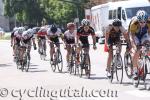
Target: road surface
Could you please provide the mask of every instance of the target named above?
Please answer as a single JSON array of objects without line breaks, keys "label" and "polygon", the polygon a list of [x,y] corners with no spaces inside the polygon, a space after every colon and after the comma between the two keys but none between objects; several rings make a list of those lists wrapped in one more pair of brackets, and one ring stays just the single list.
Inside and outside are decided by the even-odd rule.
[{"label": "road surface", "polygon": [[[23,72],[17,69],[15,63],[13,62],[12,49],[10,46],[10,41],[6,40],[0,40],[0,100],[134,100],[150,100],[150,91],[144,90],[144,86],[140,84],[139,88],[135,88],[132,84],[132,80],[128,79],[125,74],[124,72],[124,75],[123,84],[118,84],[114,82],[114,84],[110,84],[106,76],[105,68],[106,68],[107,55],[108,54],[103,51],[103,45],[98,44],[97,47],[98,46],[97,50],[95,51],[91,48],[90,54],[91,58],[92,68],[92,74],[91,79],[87,79],[86,77],[80,78],[76,76],[68,74],[67,72],[65,58],[66,52],[62,47],[61,50],[63,55],[64,65],[63,73],[57,73],[52,72],[49,62],[49,56],[48,54],[47,56],[46,61],[44,61],[40,60],[40,57],[37,51],[38,50],[34,51],[32,48],[31,55],[31,65],[29,71],[30,72]],[[123,51],[125,50],[123,47]]]}]

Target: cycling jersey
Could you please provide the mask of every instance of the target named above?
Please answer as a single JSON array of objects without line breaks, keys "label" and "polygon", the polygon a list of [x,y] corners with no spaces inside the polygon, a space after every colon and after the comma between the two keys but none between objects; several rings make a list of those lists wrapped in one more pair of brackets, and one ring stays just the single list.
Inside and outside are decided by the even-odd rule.
[{"label": "cycling jersey", "polygon": [[19,33],[18,29],[15,33],[14,31],[14,37],[19,38],[17,39],[21,39],[22,35],[22,33]]},{"label": "cycling jersey", "polygon": [[64,40],[65,40],[67,44],[74,44],[75,43],[75,39],[77,31],[76,30],[72,33],[71,34],[69,30],[67,30],[64,34]]},{"label": "cycling jersey", "polygon": [[37,31],[37,36],[41,36],[40,37],[47,35],[47,28],[43,27],[42,26],[38,32]]},{"label": "cycling jersey", "polygon": [[48,35],[51,41],[57,43],[55,42],[59,42],[59,41],[58,37],[62,34],[61,30],[58,28],[57,27],[57,32],[56,33],[52,33],[50,28],[48,28],[47,33],[47,37]]},{"label": "cycling jersey", "polygon": [[29,29],[29,30],[23,32],[22,37],[24,43],[26,43],[30,41],[32,37],[33,38],[34,38],[34,34],[32,30],[33,29]]},{"label": "cycling jersey", "polygon": [[120,25],[119,30],[120,31],[116,32],[112,24],[111,24],[107,27],[106,31],[106,34],[110,34],[109,35],[108,41],[107,41],[109,45],[115,44],[120,41],[120,38],[121,34],[126,32],[125,28],[121,26]]},{"label": "cycling jersey", "polygon": [[89,30],[86,32],[84,31],[84,27],[82,25],[77,31],[77,36],[79,36],[79,39],[84,46],[86,47],[87,46],[88,48],[89,44],[88,37],[90,35],[95,35],[95,32],[93,28],[89,26]]},{"label": "cycling jersey", "polygon": [[145,26],[141,28],[139,23],[136,17],[133,17],[130,23],[129,27],[129,31],[130,33],[135,35],[137,37],[134,37],[134,38],[136,45],[143,43],[144,43],[144,41],[148,40],[149,42],[150,38],[148,34],[149,32],[150,34],[150,19],[147,20],[149,21],[147,21]]},{"label": "cycling jersey", "polygon": [[150,33],[150,19],[148,19],[148,21],[146,23],[145,27],[141,28],[140,29],[140,25],[136,17],[133,17],[131,21],[129,26],[129,30],[131,33],[132,34],[143,34],[143,35],[147,33]]}]

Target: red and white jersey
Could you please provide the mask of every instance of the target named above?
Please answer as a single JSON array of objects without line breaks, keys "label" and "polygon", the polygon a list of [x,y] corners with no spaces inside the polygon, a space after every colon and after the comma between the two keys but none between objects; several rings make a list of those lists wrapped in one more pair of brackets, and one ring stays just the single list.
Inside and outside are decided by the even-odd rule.
[{"label": "red and white jersey", "polygon": [[43,36],[47,35],[47,27],[41,27],[39,31],[37,33],[38,36]]}]

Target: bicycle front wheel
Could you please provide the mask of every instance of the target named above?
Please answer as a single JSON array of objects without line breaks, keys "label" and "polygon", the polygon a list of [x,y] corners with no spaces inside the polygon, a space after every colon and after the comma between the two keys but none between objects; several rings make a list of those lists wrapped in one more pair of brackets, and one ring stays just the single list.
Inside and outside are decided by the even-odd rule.
[{"label": "bicycle front wheel", "polygon": [[90,79],[91,71],[91,67],[90,56],[88,54],[86,57],[86,61],[85,59],[86,64],[84,64],[85,68],[85,73],[88,79],[89,77]]},{"label": "bicycle front wheel", "polygon": [[150,80],[149,79],[148,77],[147,79],[147,74],[150,74],[150,59],[147,55],[145,58],[144,72],[144,78],[143,82],[144,80],[144,85],[145,89],[149,89],[149,87],[147,86]]},{"label": "bicycle front wheel", "polygon": [[116,76],[117,80],[121,85],[123,78],[123,64],[121,55],[116,55],[115,58],[116,56],[115,60],[115,64],[114,64],[116,68],[115,67],[116,71]]},{"label": "bicycle front wheel", "polygon": [[126,74],[129,79],[131,79],[133,74],[132,75],[133,70],[132,59],[130,53],[126,52],[124,55],[124,63]]},{"label": "bicycle front wheel", "polygon": [[58,49],[57,54],[57,64],[56,64],[58,68],[58,71],[61,72],[62,72],[63,68],[63,64],[62,55],[60,51]]}]

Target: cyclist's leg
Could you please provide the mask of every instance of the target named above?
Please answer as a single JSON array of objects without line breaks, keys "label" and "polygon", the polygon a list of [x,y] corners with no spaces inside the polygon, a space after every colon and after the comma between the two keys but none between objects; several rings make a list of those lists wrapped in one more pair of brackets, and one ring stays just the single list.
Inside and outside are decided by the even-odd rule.
[{"label": "cyclist's leg", "polygon": [[80,62],[80,53],[82,49],[82,46],[80,45],[78,45],[77,49],[76,47],[77,59],[76,57],[77,62],[75,63],[79,64]]},{"label": "cyclist's leg", "polygon": [[17,49],[19,49],[20,44],[20,40],[16,38],[15,40],[14,47],[14,59],[16,57]]},{"label": "cyclist's leg", "polygon": [[110,73],[111,61],[112,63],[113,55],[113,44],[114,40],[111,38],[109,38],[107,42],[108,42],[109,48],[108,55],[107,64],[106,71]]},{"label": "cyclist's leg", "polygon": [[31,58],[30,54],[31,50],[31,41],[32,40],[28,41],[27,46],[28,44],[27,51],[29,57],[29,61]]},{"label": "cyclist's leg", "polygon": [[[85,44],[83,45],[83,49],[86,55],[87,53],[89,55],[89,51],[90,47],[89,44]],[[87,57],[88,57],[87,55],[86,58],[86,64],[90,63],[89,62]]]},{"label": "cyclist's leg", "polygon": [[71,45],[67,44],[66,47],[67,53],[66,58],[68,64],[69,62],[70,57],[71,53]]},{"label": "cyclist's leg", "polygon": [[54,45],[51,41],[50,46],[50,60],[53,61],[53,55],[55,51],[54,50]]},{"label": "cyclist's leg", "polygon": [[40,54],[41,43],[41,39],[39,35],[38,37],[38,51]]},{"label": "cyclist's leg", "polygon": [[140,49],[138,45],[140,44],[140,41],[136,36],[134,40],[136,44],[136,48],[133,53],[133,60],[132,58],[133,62],[133,78],[136,79],[137,77],[137,73],[138,69],[137,71],[138,64],[138,60],[140,52]]}]

